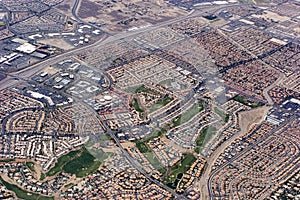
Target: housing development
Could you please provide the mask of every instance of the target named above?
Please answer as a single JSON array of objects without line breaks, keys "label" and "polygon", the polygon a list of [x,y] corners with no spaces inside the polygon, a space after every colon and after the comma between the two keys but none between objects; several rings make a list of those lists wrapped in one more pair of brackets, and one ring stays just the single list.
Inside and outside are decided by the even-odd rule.
[{"label": "housing development", "polygon": [[0,199],[116,199],[125,200],[129,199],[226,200],[271,200],[300,199],[300,0],[294,0],[129,0],[109,0],[105,1],[87,0],[0,0]]}]

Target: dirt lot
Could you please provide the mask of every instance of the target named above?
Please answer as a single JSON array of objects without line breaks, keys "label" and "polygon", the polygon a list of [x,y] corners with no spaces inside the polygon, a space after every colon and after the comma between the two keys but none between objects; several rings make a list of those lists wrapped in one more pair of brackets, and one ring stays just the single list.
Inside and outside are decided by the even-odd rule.
[{"label": "dirt lot", "polygon": [[64,50],[69,50],[74,48],[75,47],[70,44],[66,42],[62,39],[43,39],[38,41],[40,42],[40,43],[53,46],[57,47]]},{"label": "dirt lot", "polygon": [[139,27],[158,23],[180,16],[187,14],[187,12],[176,7],[172,7],[162,0],[155,0],[143,1],[139,0],[125,1],[108,2],[93,0],[86,0],[81,2],[80,7],[78,11],[78,16],[83,20],[87,22],[94,22],[98,24],[102,24],[104,29],[111,32],[117,32],[126,30],[135,27]]},{"label": "dirt lot", "polygon": [[264,14],[260,15],[254,14],[251,16],[257,18],[262,18],[266,20],[266,21],[270,21],[270,22],[274,21],[277,22],[281,22],[289,20],[290,18],[285,16],[281,16],[276,13],[269,11],[265,11]]},{"label": "dirt lot", "polygon": [[64,1],[60,4],[56,6],[57,9],[63,11],[62,13],[66,14],[68,16],[72,16],[72,8],[75,2],[75,0],[68,0],[66,1],[66,0]]},{"label": "dirt lot", "polygon": [[204,199],[208,198],[207,189],[207,178],[208,178],[211,171],[212,171],[212,167],[216,160],[224,151],[231,143],[231,142],[240,137],[244,135],[249,131],[250,127],[254,126],[256,124],[260,123],[264,118],[271,107],[264,106],[252,110],[239,113],[239,125],[241,129],[241,131],[240,131],[216,149],[214,153],[206,160],[208,164],[200,180],[196,183],[195,187],[197,187],[197,189],[201,190],[203,195]]},{"label": "dirt lot", "polygon": [[99,4],[93,2],[88,0],[84,0],[86,1],[81,1],[80,6],[80,10],[79,8],[78,15],[79,17],[84,19],[90,17],[96,16],[100,13],[98,12],[101,11],[101,6],[100,8]]},{"label": "dirt lot", "polygon": [[249,111],[243,112],[242,111],[239,115],[239,124],[241,129],[240,133],[244,134],[245,133],[250,129],[251,125],[258,123],[263,120],[266,115],[270,109],[270,107],[264,106]]}]

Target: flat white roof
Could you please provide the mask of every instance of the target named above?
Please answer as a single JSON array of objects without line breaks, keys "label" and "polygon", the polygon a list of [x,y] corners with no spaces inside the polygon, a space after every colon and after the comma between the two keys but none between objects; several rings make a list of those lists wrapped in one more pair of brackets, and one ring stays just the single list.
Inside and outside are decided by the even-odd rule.
[{"label": "flat white roof", "polygon": [[41,99],[42,98],[46,99],[49,104],[50,105],[54,105],[54,103],[51,98],[51,97],[41,94],[37,92],[31,91],[30,90],[26,92],[28,93],[34,98]]},{"label": "flat white roof", "polygon": [[247,24],[252,25],[256,24],[255,23],[251,21],[244,19],[242,19],[238,20],[240,21]]},{"label": "flat white roof", "polygon": [[41,38],[42,38],[42,35],[38,34],[35,34],[27,37],[30,39]]},{"label": "flat white roof", "polygon": [[224,5],[229,3],[226,1],[213,1],[212,4],[220,5]]},{"label": "flat white roof", "polygon": [[16,50],[21,52],[28,53],[28,54],[32,53],[36,50],[36,46],[33,45],[29,43],[25,43],[16,48]]},{"label": "flat white roof", "polygon": [[270,41],[274,42],[281,45],[286,45],[287,43],[286,42],[276,38],[271,38]]},{"label": "flat white roof", "polygon": [[21,44],[27,43],[29,41],[19,38],[15,38],[10,41]]},{"label": "flat white roof", "polygon": [[292,97],[291,102],[296,103],[300,105],[300,100],[293,98]]}]

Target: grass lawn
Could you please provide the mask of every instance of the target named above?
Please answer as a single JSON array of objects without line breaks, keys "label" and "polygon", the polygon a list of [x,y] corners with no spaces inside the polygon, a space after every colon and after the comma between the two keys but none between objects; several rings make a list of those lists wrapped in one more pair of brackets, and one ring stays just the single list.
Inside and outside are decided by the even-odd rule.
[{"label": "grass lawn", "polygon": [[155,138],[160,137],[166,133],[167,133],[167,130],[163,128],[158,129],[160,130],[154,130],[149,137],[147,137],[142,140],[138,140],[134,141],[134,142],[141,153],[151,152],[151,151],[147,144],[149,141],[154,139]]},{"label": "grass lawn", "polygon": [[67,154],[62,156],[63,157],[58,158],[58,161],[56,162],[55,166],[50,169],[46,174],[48,176],[52,176],[56,174],[62,170],[63,166],[71,160],[80,153],[80,150],[74,150],[76,151],[72,151]]},{"label": "grass lawn", "polygon": [[6,163],[16,160],[14,159],[0,159],[0,162],[4,162]]},{"label": "grass lawn", "polygon": [[136,98],[134,98],[132,103],[129,105],[132,107],[137,111],[141,113],[145,111],[141,108],[140,107]]},{"label": "grass lawn", "polygon": [[228,122],[229,118],[229,114],[227,114],[223,112],[216,107],[215,106],[215,110],[214,108],[216,114],[217,114],[221,117],[224,122]]},{"label": "grass lawn", "polygon": [[139,93],[143,92],[148,93],[156,94],[158,93],[154,91],[145,87],[144,85],[141,86],[135,89],[135,93]]},{"label": "grass lawn", "polygon": [[143,92],[148,93],[156,94],[158,93],[154,91],[145,87],[143,84],[142,86],[136,87],[129,87],[125,89],[125,92],[132,93],[139,93]]},{"label": "grass lawn", "polygon": [[175,165],[171,167],[169,175],[165,178],[164,183],[168,185],[170,187],[174,189],[176,188],[179,181],[176,181],[177,178],[181,176],[182,177],[181,175],[187,172],[192,164],[197,160],[192,154],[185,154],[183,159],[175,164]]},{"label": "grass lawn", "polygon": [[148,152],[144,154],[147,159],[151,164],[152,166],[163,174],[167,171],[166,170],[165,168],[161,163],[157,157],[154,153],[155,152],[149,151],[151,152]]},{"label": "grass lawn", "polygon": [[152,112],[166,105],[172,101],[173,99],[174,98],[167,97],[162,100],[156,103],[150,108],[150,112]]},{"label": "grass lawn", "polygon": [[34,168],[34,163],[32,162],[27,162],[25,163],[28,168],[33,172],[35,171]]},{"label": "grass lawn", "polygon": [[149,141],[154,139],[155,138],[163,136],[169,129],[161,128],[159,129],[161,130],[154,130],[149,136],[145,137],[142,141],[145,143],[149,142]]},{"label": "grass lawn", "polygon": [[115,154],[111,152],[104,152],[103,150],[99,149],[88,149],[88,150],[95,158],[101,162],[102,162],[113,155]]},{"label": "grass lawn", "polygon": [[96,138],[100,140],[94,141],[90,139],[85,145],[87,147],[91,147],[97,143],[104,141],[111,140],[111,139],[110,135],[106,134],[103,134],[99,135],[99,138]]},{"label": "grass lawn", "polygon": [[174,99],[170,97],[167,97],[162,100],[163,101],[157,102],[157,103],[163,106],[168,104],[169,103]]},{"label": "grass lawn", "polygon": [[75,174],[77,178],[78,177],[81,178],[93,173],[94,172],[100,167],[101,163],[101,162],[97,160],[95,161],[94,161],[88,164],[84,165],[83,164],[81,169],[77,168],[79,169],[77,169]]},{"label": "grass lawn", "polygon": [[182,124],[183,124],[191,119],[199,112],[203,110],[203,104],[201,103],[197,103],[199,104],[194,104],[191,108],[180,116],[173,120],[173,127],[180,126]]},{"label": "grass lawn", "polygon": [[[73,151],[59,158],[58,161],[53,168],[52,168],[45,174],[48,176],[52,176],[61,171],[63,171],[67,173],[74,174],[78,177],[83,177],[87,175],[92,173],[98,169],[101,163],[101,161],[96,159],[87,149],[83,148],[80,150]],[[102,156],[101,158],[105,159],[108,157],[103,157],[104,153],[107,156],[104,152],[102,152]]]},{"label": "grass lawn", "polygon": [[144,155],[153,167],[155,168],[163,174],[167,171],[166,170],[157,157],[154,152],[153,153],[149,147],[148,147],[147,143],[149,140],[145,141],[135,141],[136,145],[140,152],[144,154]]},{"label": "grass lawn", "polygon": [[151,151],[147,145],[146,142],[138,141],[134,142],[136,143],[136,147],[138,148],[141,153],[146,153]]},{"label": "grass lawn", "polygon": [[74,157],[62,167],[63,171],[64,171],[67,173],[74,174],[78,177],[83,177],[91,173],[92,173],[98,169],[101,163],[100,161],[94,159],[96,158],[92,155],[84,148],[79,155]]},{"label": "grass lawn", "polygon": [[209,23],[213,23],[219,21],[221,19],[219,18],[215,18],[217,19],[210,20]]},{"label": "grass lawn", "polygon": [[174,81],[171,79],[167,79],[158,83],[160,84],[158,85],[167,86],[171,86],[171,83]]},{"label": "grass lawn", "polygon": [[73,186],[75,184],[71,183],[70,183],[66,185],[65,184],[64,188],[69,188]]},{"label": "grass lawn", "polygon": [[40,176],[40,179],[41,181],[45,179],[46,177],[46,175],[42,172]]},{"label": "grass lawn", "polygon": [[213,135],[217,132],[217,129],[215,127],[211,126],[204,128],[199,135],[196,141],[196,145],[195,152],[198,153],[199,153],[201,148],[205,142],[206,141],[208,141],[211,137]]},{"label": "grass lawn", "polygon": [[110,140],[111,138],[111,136],[107,134],[102,134],[101,136],[100,134],[100,139],[101,141]]},{"label": "grass lawn", "polygon": [[251,106],[249,107],[254,108],[260,107],[266,104],[262,103],[263,102],[253,102],[248,99],[245,97],[238,95],[234,97],[233,100],[237,101],[247,106]]},{"label": "grass lawn", "polygon": [[32,193],[24,190],[20,188],[16,185],[11,184],[5,181],[0,177],[0,180],[7,189],[14,192],[18,198],[28,200],[52,200],[55,198],[51,197],[43,196],[38,194]]}]

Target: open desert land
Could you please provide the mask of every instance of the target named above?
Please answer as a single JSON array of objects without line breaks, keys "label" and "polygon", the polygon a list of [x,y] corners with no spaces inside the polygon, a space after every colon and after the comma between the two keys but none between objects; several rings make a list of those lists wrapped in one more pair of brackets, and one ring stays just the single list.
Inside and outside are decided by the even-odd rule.
[{"label": "open desert land", "polygon": [[185,11],[176,7],[172,7],[163,1],[158,0],[153,0],[145,2],[136,0],[128,2],[103,2],[92,0],[87,0],[85,1],[81,1],[80,6],[78,10],[78,17],[86,22],[90,22],[95,23],[101,26],[105,30],[111,32],[115,32],[122,31],[137,27],[137,28],[152,25],[158,23],[187,14],[187,11]]}]

